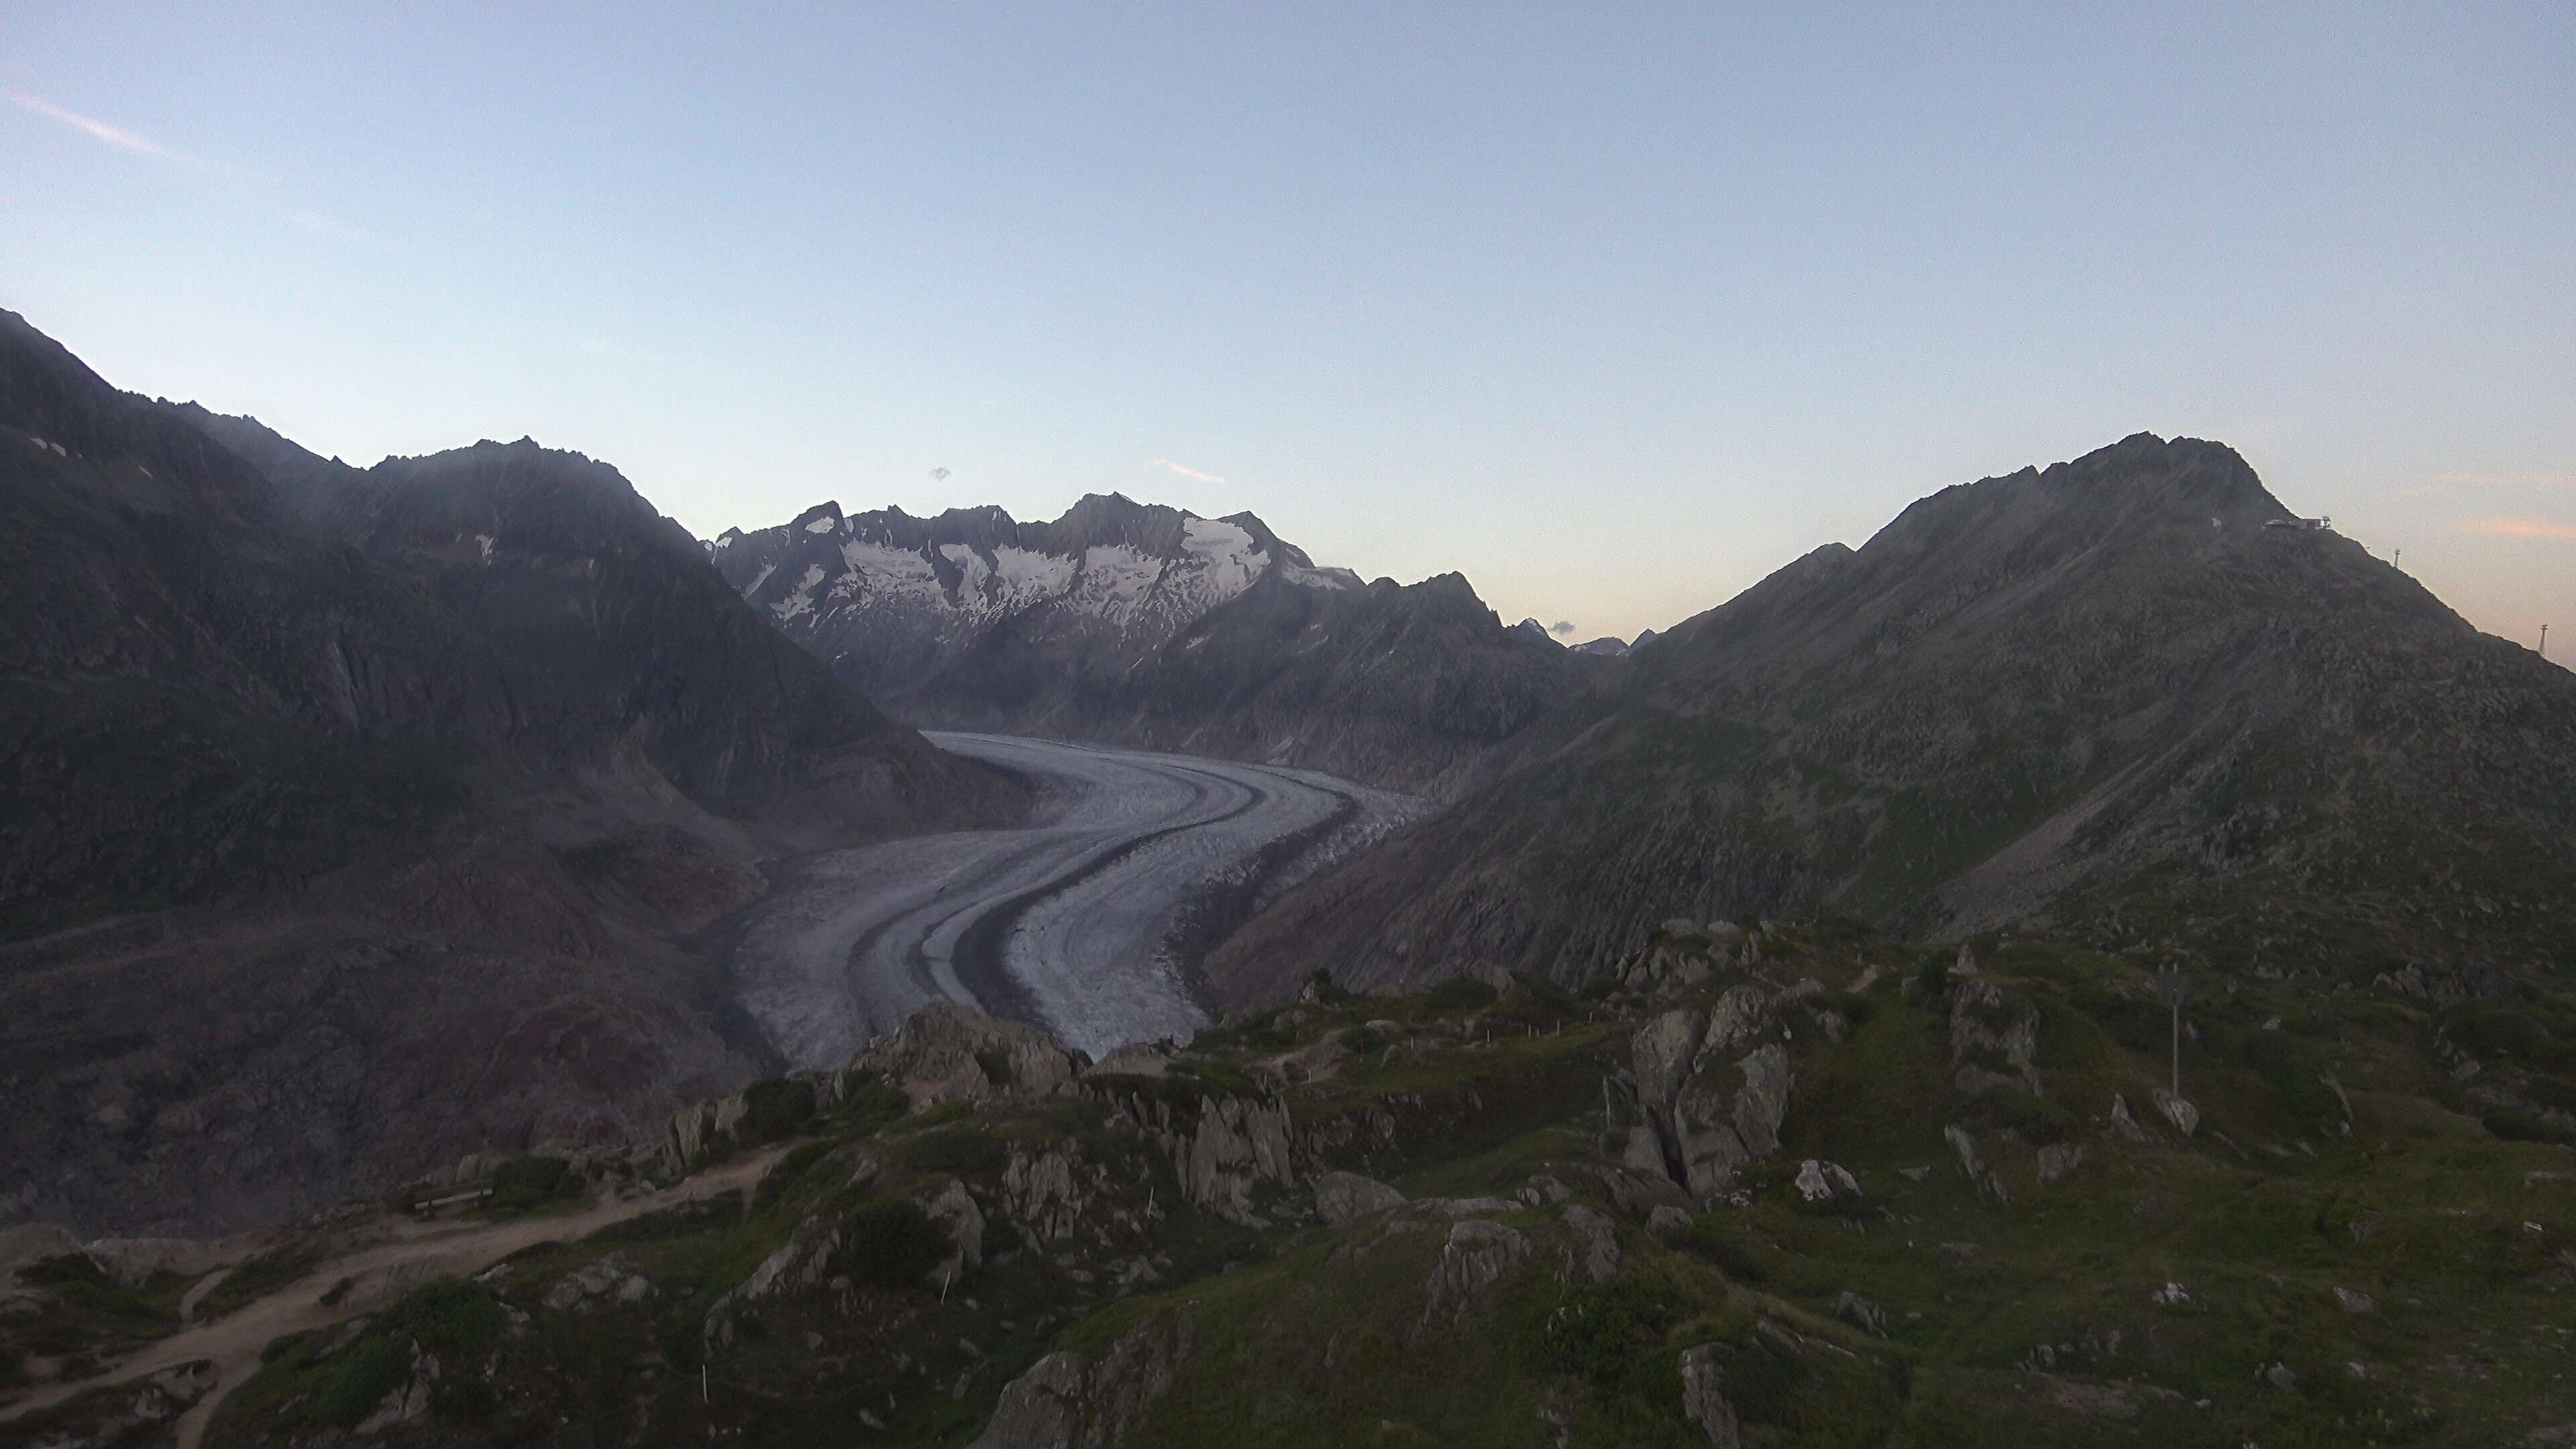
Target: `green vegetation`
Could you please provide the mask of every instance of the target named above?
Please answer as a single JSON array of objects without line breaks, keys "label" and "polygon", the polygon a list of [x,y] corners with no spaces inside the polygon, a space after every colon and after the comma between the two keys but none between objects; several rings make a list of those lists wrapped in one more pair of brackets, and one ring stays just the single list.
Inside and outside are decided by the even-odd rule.
[{"label": "green vegetation", "polygon": [[[803,1126],[756,1186],[519,1253],[486,1282],[433,1284],[354,1328],[283,1339],[215,1424],[217,1449],[317,1434],[371,1414],[430,1354],[444,1374],[405,1433],[431,1443],[519,1442],[618,1424],[617,1443],[796,1442],[861,1426],[891,1442],[964,1444],[989,1420],[1004,1384],[1051,1350],[1162,1364],[1130,1444],[1499,1443],[1676,1446],[1707,1442],[1686,1414],[1685,1377],[1722,1392],[1749,1443],[1775,1449],[2258,1443],[2489,1445],[2576,1417],[2557,1329],[2576,1284],[2576,1156],[2562,1130],[2576,1083],[2554,1052],[2570,1013],[2552,992],[2474,1010],[2316,980],[2209,976],[2185,1020],[2183,1074],[2199,1129],[2185,1137],[2155,1109],[2173,1038],[2146,985],[2156,962],[2018,936],[1979,939],[1974,978],[1950,970],[1955,956],[1832,923],[1762,932],[1760,977],[1720,969],[1692,988],[1567,991],[1543,981],[1301,1003],[1205,1032],[1159,1076],[1091,1077],[1079,1094],[949,1103],[903,1117],[893,1087],[862,1085]],[[1605,1177],[1628,1143],[1604,1128],[1604,1078],[1628,1069],[1641,1022],[1751,981],[1777,996],[1795,1082],[1780,1151],[1744,1167],[1723,1196],[1650,1233],[1643,1200],[1661,1171]],[[1192,1198],[1187,1174],[1236,1156],[1192,1147],[1214,1098],[1284,1113],[1309,1160],[1477,1206],[1318,1227],[1300,1185],[1248,1179],[1250,1221]],[[1495,1270],[1442,1290],[1462,1214],[1518,1236]],[[949,1275],[951,1227],[925,1210],[955,1181],[982,1211],[981,1262]],[[1809,1204],[1792,1185],[1805,1158],[1839,1164],[1862,1195]],[[1965,1021],[2037,1042],[2029,1064],[1953,1041]],[[1598,1282],[1569,1208],[1612,1224],[1617,1261]],[[1328,1037],[1347,1050],[1313,1081],[1281,1064],[1328,1060]],[[1976,1149],[1974,1181],[1952,1153],[1953,1129]]]},{"label": "green vegetation", "polygon": [[541,1156],[512,1158],[495,1171],[488,1208],[501,1212],[527,1212],[578,1196],[583,1182],[564,1159]]},{"label": "green vegetation", "polygon": [[196,1314],[201,1320],[223,1316],[313,1273],[325,1260],[325,1247],[318,1238],[300,1237],[256,1255],[234,1268],[199,1301]]}]

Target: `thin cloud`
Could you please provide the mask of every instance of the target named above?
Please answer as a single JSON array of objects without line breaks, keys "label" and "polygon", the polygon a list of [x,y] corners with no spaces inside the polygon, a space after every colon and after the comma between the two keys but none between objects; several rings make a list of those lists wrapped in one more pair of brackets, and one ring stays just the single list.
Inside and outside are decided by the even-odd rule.
[{"label": "thin cloud", "polygon": [[1176,475],[1196,481],[1224,485],[1228,480],[1224,477],[1189,467],[1180,463],[1162,458],[1150,459],[1151,465],[1163,468]]},{"label": "thin cloud", "polygon": [[2492,517],[2458,520],[2453,524],[2454,532],[2531,539],[2563,539],[2576,540],[2576,525],[2513,517]]},{"label": "thin cloud", "polygon": [[1550,633],[1559,636],[1569,636],[1576,632],[1576,625],[1570,621],[1560,621],[1550,626]]},{"label": "thin cloud", "polygon": [[138,133],[71,111],[29,94],[12,89],[6,92],[7,99],[18,108],[76,130],[107,146],[133,154],[203,169],[207,164],[196,158],[162,145]]}]

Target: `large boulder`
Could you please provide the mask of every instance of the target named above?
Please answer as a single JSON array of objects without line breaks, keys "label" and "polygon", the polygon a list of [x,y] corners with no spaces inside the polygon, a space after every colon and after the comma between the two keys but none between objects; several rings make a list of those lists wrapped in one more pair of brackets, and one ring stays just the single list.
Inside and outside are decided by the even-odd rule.
[{"label": "large boulder", "polygon": [[1133,1329],[1097,1356],[1070,1350],[1049,1354],[1004,1388],[991,1421],[969,1449],[1114,1449],[1129,1439],[1154,1403],[1167,1393],[1193,1350],[1196,1304],[1186,1304],[1174,1312],[1158,1316]]},{"label": "large boulder", "polygon": [[1724,1361],[1714,1345],[1701,1345],[1682,1352],[1678,1364],[1683,1390],[1684,1418],[1701,1429],[1712,1449],[1741,1449],[1743,1442],[1738,1414],[1727,1394]]},{"label": "large boulder", "polygon": [[1028,1101],[1054,1094],[1075,1081],[1086,1061],[1032,1027],[997,1020],[971,1007],[940,998],[925,1005],[893,1033],[875,1040],[851,1062],[848,1072],[874,1075],[902,1090],[916,1110],[942,1101],[996,1096]]},{"label": "large boulder", "polygon": [[1705,1202],[1727,1192],[1742,1166],[1777,1153],[1795,1079],[1781,1012],[1810,994],[1799,987],[1768,996],[1757,986],[1740,982],[1720,995],[1711,1009],[1683,1005],[1660,1013],[1630,1036],[1628,1068],[1604,1081],[1605,1146],[1631,1174],[1668,1180]]},{"label": "large boulder", "polygon": [[1426,1328],[1443,1319],[1455,1317],[1503,1277],[1529,1260],[1531,1249],[1527,1237],[1514,1228],[1485,1219],[1465,1219],[1454,1224],[1430,1280],[1424,1322]]},{"label": "large boulder", "polygon": [[1367,1218],[1398,1210],[1406,1204],[1405,1195],[1388,1185],[1354,1173],[1335,1171],[1322,1174],[1315,1180],[1313,1191],[1317,1215],[1330,1227],[1344,1227]]}]

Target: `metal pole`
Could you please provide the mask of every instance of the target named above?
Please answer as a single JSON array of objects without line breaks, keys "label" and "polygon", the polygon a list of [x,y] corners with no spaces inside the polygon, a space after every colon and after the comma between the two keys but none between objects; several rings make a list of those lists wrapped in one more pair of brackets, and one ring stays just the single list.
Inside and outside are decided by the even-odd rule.
[{"label": "metal pole", "polygon": [[2541,627],[2541,631],[2538,651],[2541,657],[2546,658],[2546,642],[2549,626],[2545,622]]}]

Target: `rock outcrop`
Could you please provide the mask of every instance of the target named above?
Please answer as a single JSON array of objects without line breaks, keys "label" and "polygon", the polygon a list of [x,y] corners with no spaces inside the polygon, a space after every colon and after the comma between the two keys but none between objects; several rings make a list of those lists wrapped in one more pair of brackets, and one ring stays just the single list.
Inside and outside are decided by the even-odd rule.
[{"label": "rock outcrop", "polygon": [[1004,1388],[994,1416],[970,1449],[1116,1449],[1127,1442],[1193,1352],[1196,1304],[1184,1304],[1127,1332],[1097,1356],[1069,1350],[1049,1354]]},{"label": "rock outcrop", "polygon": [[1332,1171],[1318,1175],[1313,1185],[1316,1213],[1327,1226],[1339,1228],[1376,1216],[1402,1209],[1406,1203],[1404,1195],[1392,1187],[1355,1173]]},{"label": "rock outcrop", "polygon": [[1629,1070],[1604,1081],[1605,1124],[1623,1166],[1632,1172],[1664,1176],[1703,1202],[1727,1190],[1741,1166],[1777,1152],[1795,1075],[1775,999],[1748,984],[1729,987],[1710,1009],[1682,1005],[1656,1015],[1631,1036]]},{"label": "rock outcrop", "polygon": [[1678,1365],[1683,1391],[1684,1418],[1701,1429],[1711,1449],[1742,1449],[1743,1441],[1738,1413],[1728,1395],[1724,1359],[1714,1345],[1703,1345],[1682,1351]]},{"label": "rock outcrop", "polygon": [[998,1095],[1015,1100],[1035,1100],[1065,1089],[1075,1082],[1086,1062],[1033,1027],[995,1019],[972,1007],[935,997],[893,1032],[872,1042],[851,1064],[852,1071],[874,1075],[901,1089],[917,1108],[951,1100],[969,1100]]},{"label": "rock outcrop", "polygon": [[1508,1226],[1482,1218],[1468,1218],[1453,1224],[1428,1285],[1423,1325],[1427,1328],[1454,1319],[1506,1275],[1529,1261],[1532,1248],[1526,1235]]}]

